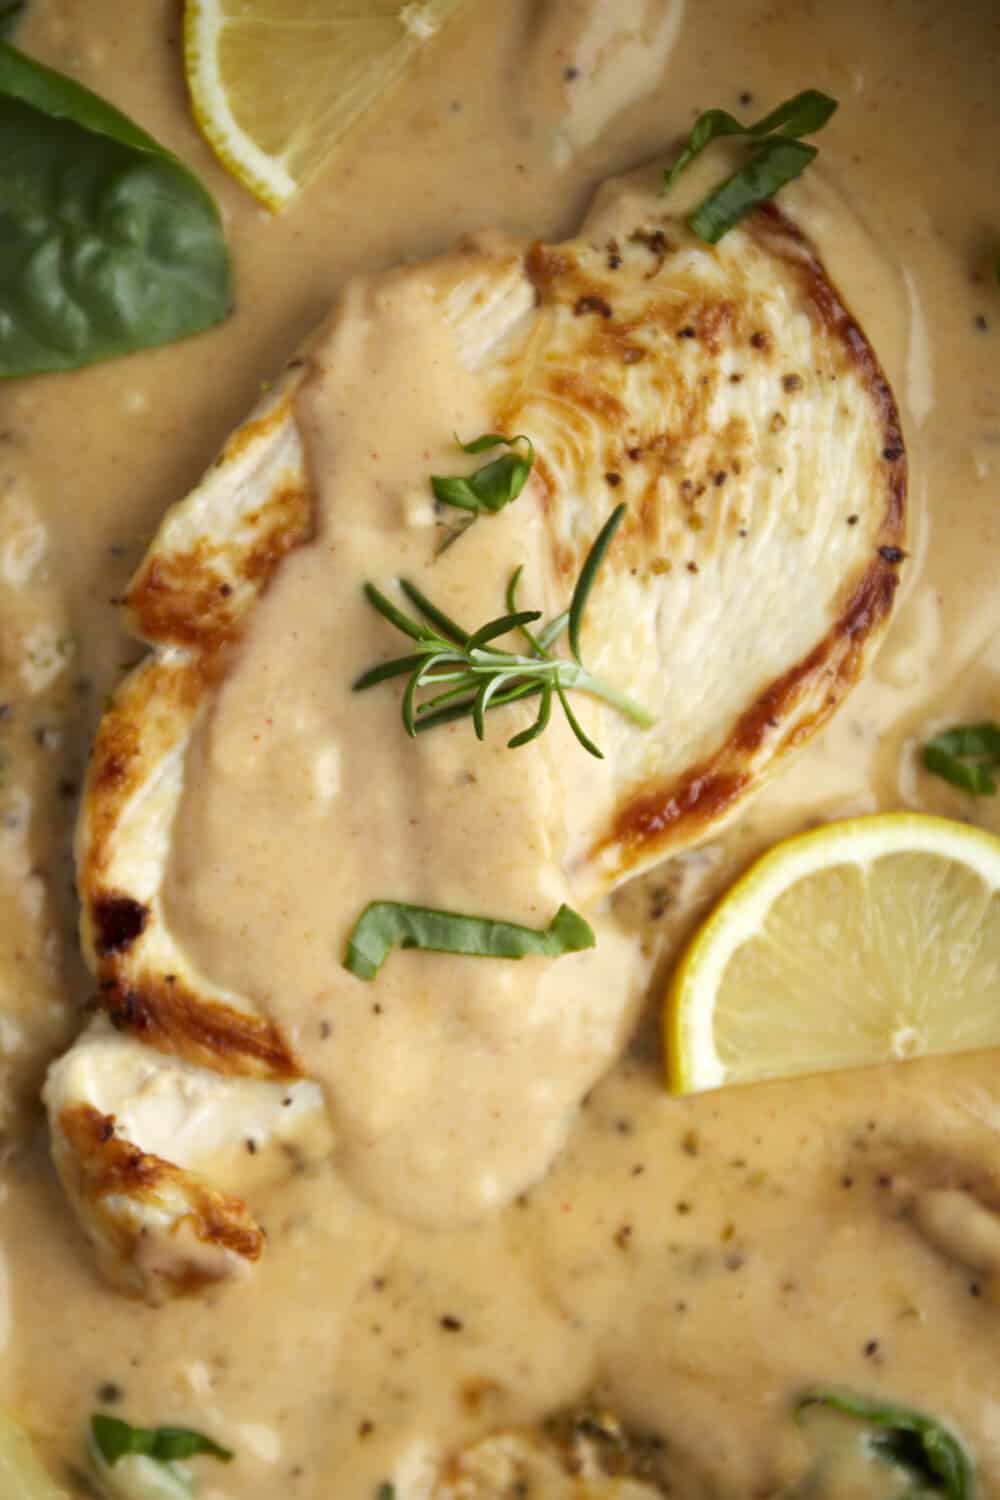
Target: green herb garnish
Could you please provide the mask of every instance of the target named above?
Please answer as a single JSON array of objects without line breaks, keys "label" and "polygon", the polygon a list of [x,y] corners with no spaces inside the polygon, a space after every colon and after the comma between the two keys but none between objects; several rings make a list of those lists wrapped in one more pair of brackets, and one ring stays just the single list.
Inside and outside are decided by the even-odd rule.
[{"label": "green herb garnish", "polygon": [[387,1482],[380,1485],[377,1492],[376,1500],[395,1500],[395,1486]]},{"label": "green herb garnish", "polygon": [[[408,676],[401,707],[403,724],[410,736],[454,720],[471,716],[477,738],[484,739],[486,713],[500,706],[530,696],[541,696],[539,711],[533,724],[508,740],[508,748],[519,748],[534,739],[547,727],[555,695],[576,738],[588,752],[602,759],[601,752],[581,727],[567,699],[568,691],[583,691],[610,704],[642,729],[656,721],[643,707],[584,668],[580,660],[579,635],[584,611],[599,567],[627,510],[624,503],[611,514],[590,550],[575,587],[569,610],[555,617],[536,634],[529,629],[541,618],[540,611],[518,611],[515,597],[522,569],[514,573],[507,590],[507,612],[470,633],[442,612],[408,580],[399,580],[401,589],[423,618],[412,618],[399,609],[371,583],[364,584],[365,597],[380,614],[415,643],[415,651],[367,670],[353,683],[353,691],[362,691],[396,676]],[[487,648],[492,641],[515,631],[522,633],[530,654]],[[551,649],[567,627],[575,660],[553,655]],[[428,689],[432,695],[417,704],[417,693]]]},{"label": "green herb garnish", "polygon": [[233,1453],[198,1431],[182,1427],[163,1426],[152,1429],[133,1426],[127,1422],[104,1413],[96,1413],[91,1418],[91,1434],[94,1446],[101,1459],[110,1467],[129,1455],[145,1457],[165,1466],[199,1455],[207,1455],[226,1463],[233,1461]]},{"label": "green herb garnish", "polygon": [[916,1411],[834,1389],[820,1388],[803,1396],[796,1407],[799,1415],[810,1405],[820,1405],[866,1422],[879,1429],[870,1439],[871,1449],[877,1457],[903,1470],[922,1487],[915,1494],[944,1495],[949,1500],[974,1500],[974,1483],[972,1465],[961,1442],[940,1423]]},{"label": "green herb garnish", "polygon": [[71,369],[166,343],[199,332],[227,316],[232,302],[229,260],[216,205],[201,184],[179,161],[111,105],[72,80],[0,42],[0,234],[5,250],[0,262],[0,377]]},{"label": "green herb garnish", "polygon": [[[443,551],[465,531],[481,513],[496,514],[520,495],[531,472],[534,461],[534,448],[530,439],[523,433],[510,438],[498,433],[486,433],[467,443],[455,439],[464,452],[474,455],[504,445],[513,451],[497,457],[467,476],[431,476],[430,483],[436,501],[470,513],[447,533],[438,551]],[[519,451],[518,444],[526,445],[526,452]]]},{"label": "green herb garnish", "polygon": [[752,125],[746,126],[722,109],[709,110],[698,117],[683,151],[665,174],[665,192],[671,189],[680,175],[713,140],[740,135],[752,143],[754,150],[747,162],[714,190],[688,216],[688,224],[699,237],[714,245],[757,204],[771,198],[779,189],[799,175],[817,154],[815,147],[804,144],[800,137],[820,131],[838,107],[838,101],[816,90],[804,90]]},{"label": "green herb garnish", "polygon": [[395,943],[404,948],[480,957],[518,960],[529,955],[556,957],[596,946],[595,934],[587,922],[564,903],[546,928],[538,930],[503,921],[387,901],[369,903],[351,933],[342,966],[363,980],[373,980]]},{"label": "green herb garnish", "polygon": [[991,772],[1000,768],[1000,726],[988,721],[973,725],[957,726],[934,737],[923,747],[923,762],[926,769],[953,785],[974,795],[993,796],[997,789]]}]

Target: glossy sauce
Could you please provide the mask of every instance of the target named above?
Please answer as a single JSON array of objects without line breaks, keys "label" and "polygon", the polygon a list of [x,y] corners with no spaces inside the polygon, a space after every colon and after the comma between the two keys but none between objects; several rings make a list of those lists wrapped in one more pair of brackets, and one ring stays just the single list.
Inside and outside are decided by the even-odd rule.
[{"label": "glossy sauce", "polygon": [[987,1208],[998,1206],[996,1060],[986,1055],[675,1101],[664,1096],[653,1021],[657,991],[626,1055],[588,1097],[548,1178],[476,1227],[428,1229],[361,1199],[345,1176],[316,1159],[254,1206],[270,1236],[254,1285],[156,1309],[125,1302],[101,1284],[49,1171],[35,1093],[47,1060],[75,1030],[88,985],[74,947],[68,852],[75,782],[105,694],[137,652],[119,633],[113,605],[165,506],[189,488],[268,378],[352,274],[446,249],[461,231],[485,225],[548,239],[572,231],[597,182],[669,146],[701,108],[719,105],[754,116],[803,86],[824,88],[842,100],[813,173],[784,198],[809,229],[888,370],[903,409],[914,478],[904,593],[877,665],[824,735],[758,799],[724,839],[675,861],[620,893],[615,921],[641,927],[646,956],[661,975],[695,918],[756,852],[815,819],[908,805],[1000,825],[994,802],[971,802],[919,771],[914,747],[943,724],[996,714],[1000,471],[1000,292],[991,277],[997,230],[980,208],[995,177],[1000,21],[987,1],[847,0],[839,6],[632,2],[611,8],[582,0],[472,4],[295,210],[274,221],[217,169],[192,128],[183,96],[175,8],[38,0],[19,42],[111,98],[197,168],[222,203],[237,266],[237,313],[223,328],[183,345],[64,377],[16,382],[0,392],[0,579],[3,785],[0,789],[0,1079],[10,1079],[0,1218],[4,1398],[38,1437],[59,1478],[80,1461],[79,1433],[109,1381],[131,1420],[199,1426],[238,1451],[234,1467],[204,1472],[204,1497],[369,1497],[390,1477],[401,1486],[430,1458],[497,1426],[537,1420],[593,1391],[635,1425],[660,1432],[690,1457],[705,1492],[742,1500],[788,1477],[791,1400],[805,1385],[827,1381],[921,1406],[955,1423],[976,1453],[984,1494],[1000,1494],[1000,1432],[994,1400],[996,1329],[990,1252],[938,1219],[948,1203],[910,1212],[926,1192],[969,1187]]}]

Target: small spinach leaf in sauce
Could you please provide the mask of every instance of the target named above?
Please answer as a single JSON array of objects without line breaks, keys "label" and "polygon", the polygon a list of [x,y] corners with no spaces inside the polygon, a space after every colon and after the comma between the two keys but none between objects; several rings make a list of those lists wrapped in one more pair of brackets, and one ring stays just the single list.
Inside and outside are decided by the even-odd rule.
[{"label": "small spinach leaf in sauce", "polygon": [[956,726],[939,734],[925,744],[923,751],[923,764],[927,770],[953,785],[974,795],[993,796],[997,789],[991,772],[1000,768],[1000,726],[988,720],[980,724]]},{"label": "small spinach leaf in sauce", "polygon": [[[499,433],[487,433],[467,443],[455,440],[465,453],[474,455],[504,445],[513,451],[494,458],[468,476],[431,476],[430,482],[433,494],[438,502],[470,513],[449,530],[438,550],[439,554],[449,546],[483,513],[496,514],[520,496],[533,467],[534,449],[531,439],[521,433],[510,439]],[[526,451],[522,452],[518,446],[524,444]]]},{"label": "small spinach leaf in sauce", "polygon": [[0,376],[7,377],[74,368],[173,341],[202,330],[226,317],[231,308],[231,269],[217,209],[210,195],[182,164],[112,106],[77,83],[0,42],[0,232],[5,248],[0,264]]},{"label": "small spinach leaf in sauce", "polygon": [[91,1417],[91,1434],[96,1451],[107,1465],[113,1466],[124,1457],[132,1455],[147,1457],[160,1464],[168,1464],[195,1456],[208,1455],[228,1464],[234,1458],[233,1453],[198,1431],[182,1427],[162,1426],[154,1429],[135,1427],[127,1422],[104,1413],[97,1413]]},{"label": "small spinach leaf in sauce", "polygon": [[392,947],[397,943],[406,948],[470,956],[518,960],[529,955],[555,957],[593,947],[597,941],[589,924],[577,913],[563,903],[547,927],[538,930],[503,921],[387,901],[377,901],[367,905],[350,936],[343,966],[362,980],[373,980]]},{"label": "small spinach leaf in sauce", "polygon": [[713,140],[733,136],[745,137],[755,148],[747,162],[703,199],[687,219],[691,229],[703,240],[715,244],[756,205],[768,199],[803,171],[818,154],[815,147],[804,144],[800,137],[820,131],[838,107],[838,101],[816,90],[806,90],[792,97],[756,123],[745,127],[725,110],[715,109],[703,113],[696,121],[685,147],[665,175],[665,191],[671,190],[679,176]]},{"label": "small spinach leaf in sauce", "polygon": [[796,1410],[800,1413],[812,1405],[820,1405],[865,1422],[877,1429],[870,1438],[871,1449],[876,1456],[902,1470],[920,1486],[913,1495],[943,1495],[948,1500],[974,1500],[975,1491],[972,1465],[963,1446],[956,1437],[937,1421],[911,1409],[833,1389],[819,1388],[802,1397]]}]

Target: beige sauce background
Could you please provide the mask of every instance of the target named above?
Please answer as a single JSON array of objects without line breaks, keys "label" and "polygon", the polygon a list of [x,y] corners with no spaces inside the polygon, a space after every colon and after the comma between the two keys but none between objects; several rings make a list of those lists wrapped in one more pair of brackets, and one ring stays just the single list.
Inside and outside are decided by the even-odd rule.
[{"label": "beige sauce background", "polygon": [[35,1094],[46,1060],[75,1027],[88,987],[75,951],[68,839],[82,759],[106,691],[138,651],[119,634],[111,598],[122,589],[163,509],[194,481],[267,378],[353,272],[444,249],[462,231],[485,224],[547,238],[571,231],[596,182],[670,146],[701,108],[720,105],[754,116],[803,86],[826,88],[842,105],[822,140],[822,169],[785,198],[811,229],[883,359],[903,401],[914,472],[912,550],[897,618],[874,671],[828,731],[721,843],[676,862],[621,897],[663,965],[696,916],[758,849],[817,818],[908,804],[1000,825],[996,803],[973,803],[918,771],[913,747],[943,723],[997,713],[1000,490],[1000,293],[991,272],[998,241],[1000,14],[989,0],[843,0],[843,4],[649,3],[606,4],[479,0],[421,60],[414,74],[290,214],[275,221],[217,169],[187,116],[174,4],[36,0],[20,43],[110,97],[197,169],[222,202],[237,269],[237,315],[221,329],[185,344],[64,377],[22,381],[0,389],[0,721],[0,1076],[11,1099],[0,1182],[0,1394],[40,1437],[59,1478],[80,1461],[79,1434],[108,1382],[124,1393],[115,1409],[135,1421],[191,1423],[238,1450],[236,1465],[205,1473],[205,1497],[367,1497],[418,1462],[421,1446],[452,1445],[499,1424],[534,1419],[595,1389],[633,1422],[661,1430],[731,1500],[769,1491],[783,1473],[794,1392],[824,1380],[918,1404],[954,1421],[977,1453],[984,1494],[1000,1496],[1000,1438],[991,1265],[964,1265],[920,1237],[905,1207],[925,1188],[966,1186],[999,1207],[997,1059],[986,1056],[678,1101],[664,1097],[652,1025],[590,1099],[551,1178],[481,1229],[446,1234],[405,1230],[358,1204],[322,1163],[312,1163],[259,1209],[271,1242],[253,1287],[156,1310],[126,1304],[102,1286],[51,1177]]}]

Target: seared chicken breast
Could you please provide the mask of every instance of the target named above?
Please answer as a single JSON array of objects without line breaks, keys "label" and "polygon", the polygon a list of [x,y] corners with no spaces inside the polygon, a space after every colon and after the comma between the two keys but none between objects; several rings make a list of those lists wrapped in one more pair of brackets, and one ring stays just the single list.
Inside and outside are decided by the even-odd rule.
[{"label": "seared chicken breast", "polygon": [[[711,248],[665,212],[651,173],[608,187],[576,238],[557,247],[473,238],[450,257],[349,294],[333,320],[288,367],[191,495],[169,511],[127,593],[128,625],[151,652],[121,686],[97,733],[76,844],[84,948],[97,980],[101,1017],[51,1073],[46,1093],[57,1168],[105,1270],[123,1289],[157,1297],[247,1267],[263,1249],[229,1145],[255,1131],[278,1141],[328,1110],[348,1164],[364,1157],[388,1207],[409,1214],[422,1184],[435,1196],[457,1119],[475,1168],[424,1216],[444,1223],[503,1201],[543,1171],[564,1137],[577,1102],[623,1044],[641,987],[641,965],[626,934],[595,914],[602,896],[637,872],[717,832],[832,714],[864,671],[886,626],[903,558],[906,463],[896,406],[877,359],[799,227],[769,204]],[[587,665],[656,715],[650,730],[581,695],[578,712],[605,759],[594,763],[558,728],[522,752],[502,745],[527,720],[518,704],[490,715],[489,747],[480,753],[467,723],[421,737],[419,753],[398,728],[398,681],[342,707],[382,715],[401,768],[393,815],[357,807],[329,868],[366,827],[379,851],[397,841],[401,888],[380,894],[467,910],[442,874],[423,886],[428,857],[398,809],[430,803],[429,778],[444,776],[469,829],[492,817],[525,901],[497,914],[539,925],[563,898],[594,917],[600,956],[556,959],[564,988],[549,985],[543,960],[525,961],[525,1002],[505,993],[504,965],[394,955],[400,984],[373,1039],[367,987],[343,972],[332,940],[297,993],[287,964],[256,978],[285,940],[261,929],[289,900],[280,845],[259,841],[204,787],[241,757],[221,727],[280,597],[326,577],[348,641],[368,616],[359,575],[340,572],[375,522],[318,481],[317,384],[329,410],[378,309],[410,298],[475,396],[487,431],[530,436],[537,457],[524,496],[441,552],[447,518],[433,510],[425,474],[451,441],[449,412],[413,456],[414,490],[401,493],[385,454],[370,447],[372,496],[391,510],[399,562],[474,626],[503,610],[507,557],[522,555],[526,582],[554,613],[565,608],[587,552],[614,505],[628,507],[592,593],[581,641]],[[312,708],[284,718],[281,766],[290,765],[285,841],[299,840],[296,795],[325,808],[345,799],[344,743],[322,708],[323,748],[302,772],[294,739]],[[227,903],[212,931],[200,882],[223,878],[253,889],[255,919],[228,930]],[[312,645],[293,631],[270,651],[270,678],[303,675]],[[338,941],[358,915],[333,881],[329,924]],[[374,621],[383,660],[406,650],[384,621]],[[501,1116],[515,1096],[523,1118],[519,1146]],[[485,869],[479,909],[503,879]],[[212,847],[189,833],[197,804]],[[448,964],[462,966],[459,998],[451,999]],[[366,297],[364,317],[348,327],[345,310]],[[208,1131],[185,1130],[186,1113],[200,1111]],[[484,1086],[463,1088],[473,1058]],[[281,799],[285,770],[268,782]],[[332,1019],[313,1025],[321,1000]]]}]

